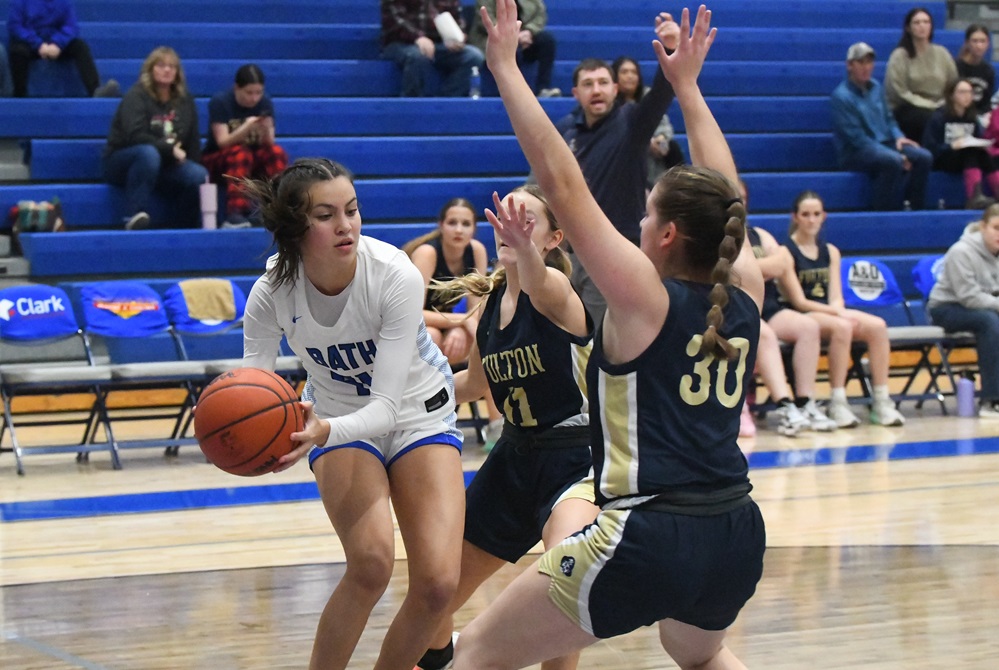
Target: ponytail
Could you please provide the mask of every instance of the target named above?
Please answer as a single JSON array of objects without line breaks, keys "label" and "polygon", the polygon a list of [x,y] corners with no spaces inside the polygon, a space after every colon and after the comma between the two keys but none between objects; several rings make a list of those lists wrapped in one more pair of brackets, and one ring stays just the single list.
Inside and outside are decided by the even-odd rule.
[{"label": "ponytail", "polygon": [[711,281],[714,285],[709,295],[712,305],[706,317],[707,328],[703,335],[700,351],[703,355],[713,355],[717,358],[734,359],[739,353],[719,332],[724,324],[724,310],[729,300],[728,287],[731,283],[732,267],[741,250],[741,243],[745,235],[746,210],[740,200],[733,200],[727,208],[728,219],[724,229],[724,236],[718,248],[718,259],[711,273]]}]

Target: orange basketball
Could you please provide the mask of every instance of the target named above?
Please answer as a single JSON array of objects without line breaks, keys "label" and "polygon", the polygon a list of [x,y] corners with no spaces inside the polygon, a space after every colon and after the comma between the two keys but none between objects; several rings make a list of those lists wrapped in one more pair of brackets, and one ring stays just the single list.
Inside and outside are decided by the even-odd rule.
[{"label": "orange basketball", "polygon": [[209,461],[222,470],[239,476],[257,476],[273,471],[277,466],[279,458],[292,450],[291,433],[301,431],[305,425],[298,403],[299,399],[294,390],[285,380],[273,372],[254,368],[240,368],[220,375],[205,387],[199,398],[194,419],[195,434],[202,450]]}]

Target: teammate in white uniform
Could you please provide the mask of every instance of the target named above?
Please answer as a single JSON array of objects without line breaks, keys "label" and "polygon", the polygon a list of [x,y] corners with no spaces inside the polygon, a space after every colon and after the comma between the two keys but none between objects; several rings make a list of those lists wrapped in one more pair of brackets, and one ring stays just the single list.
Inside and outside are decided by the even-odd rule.
[{"label": "teammate in white uniform", "polygon": [[360,235],[361,222],[352,177],[345,167],[324,159],[300,159],[270,182],[244,182],[260,204],[265,226],[273,233],[278,251],[252,289],[245,311],[244,365],[272,370],[284,335],[309,374],[302,405],[306,419],[304,431],[292,435],[298,447],[281,459],[279,469],[287,469],[308,452],[325,508],[346,554],[347,568],[320,617],[310,668],[346,668],[372,608],[386,590],[395,560],[393,506],[408,555],[410,589],[383,642],[375,669],[412,667],[424,652],[454,593],[459,575],[464,508],[464,488],[460,457],[461,433],[455,427],[453,379],[445,358],[429,338],[422,318],[423,278],[404,253],[389,245]]}]

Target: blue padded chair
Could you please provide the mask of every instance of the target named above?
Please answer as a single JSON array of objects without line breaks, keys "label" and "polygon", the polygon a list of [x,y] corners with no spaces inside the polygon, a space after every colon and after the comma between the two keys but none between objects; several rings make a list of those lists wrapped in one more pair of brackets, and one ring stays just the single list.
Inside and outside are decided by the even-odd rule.
[{"label": "blue padded chair", "polygon": [[[916,319],[890,268],[880,260],[868,258],[843,258],[841,265],[842,290],[845,304],[849,307],[881,316],[887,323],[890,343],[893,351],[910,351],[920,354],[917,363],[905,373],[906,381],[897,401],[915,400],[919,408],[926,399],[937,399],[944,414],[948,412],[944,400],[945,394],[937,380],[944,374],[954,388],[955,379],[949,363],[949,354],[958,342],[938,326],[922,324]],[[922,392],[910,393],[918,375],[924,371],[929,374],[929,380]],[[930,357],[935,350],[941,362],[935,364]]]},{"label": "blue padded chair", "polygon": [[[179,281],[166,289],[164,302],[170,322],[183,344],[189,360],[204,360],[208,377],[212,378],[222,373],[242,366],[243,342],[242,322],[246,303],[246,295],[237,283],[229,279],[209,278],[197,278]],[[305,376],[300,359],[294,355],[278,355],[274,371],[289,381],[293,386]]]},{"label": "blue padded chair", "polygon": [[167,438],[146,438],[117,442],[119,448],[160,446],[166,445],[166,455],[175,455],[180,445],[194,443],[193,439],[184,436],[197,395],[208,379],[205,362],[188,360],[182,342],[173,331],[158,293],[146,284],[135,281],[106,281],[85,284],[79,289],[85,330],[93,346],[103,346],[111,369],[111,383],[104,388],[104,392],[173,389],[183,390],[183,399],[178,403],[153,403],[143,412],[116,413],[110,417],[111,421],[132,421],[165,418],[173,421],[173,427]]},{"label": "blue padded chair", "polygon": [[[27,450],[37,453],[77,452],[78,460],[85,460],[90,451],[109,450],[114,469],[121,468],[116,446],[108,419],[102,389],[112,378],[110,367],[94,365],[84,333],[79,327],[68,295],[60,288],[45,285],[29,284],[0,289],[0,379],[0,392],[3,404],[3,424],[0,428],[0,440],[9,428],[12,446],[1,451],[14,451],[18,475],[24,475],[22,457]],[[42,412],[40,417],[26,418],[13,413],[14,398],[64,393],[92,394],[94,398],[89,408],[81,411],[54,410]],[[19,441],[17,429],[22,427],[66,425],[82,424],[85,430],[78,444],[46,444],[23,447]],[[106,439],[99,442],[97,436],[99,427],[104,427]],[[69,416],[83,413],[87,416],[82,419]]]}]

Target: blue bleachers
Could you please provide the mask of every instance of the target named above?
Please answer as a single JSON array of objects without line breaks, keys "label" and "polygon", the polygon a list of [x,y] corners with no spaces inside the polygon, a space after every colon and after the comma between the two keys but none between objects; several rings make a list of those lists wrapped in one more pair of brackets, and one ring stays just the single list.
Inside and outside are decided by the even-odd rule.
[{"label": "blue bleachers", "polygon": [[[158,284],[175,281],[177,276],[248,275],[255,277],[263,272],[267,256],[273,253],[268,232],[261,228],[212,231],[193,230],[187,231],[78,231],[63,234],[37,233],[24,234],[20,238],[26,256],[32,260],[32,276],[47,281],[54,277],[59,278],[95,275],[148,277],[165,272],[173,276],[170,280],[161,280]],[[363,224],[361,233],[399,246],[433,229],[437,224],[424,222],[420,224]],[[495,240],[491,226],[484,222],[477,227],[476,236],[493,255]],[[164,255],[169,257],[169,266],[164,268]],[[250,286],[242,286],[247,292]]]},{"label": "blue bleachers", "polygon": [[[337,98],[276,97],[274,101],[280,141],[285,137],[359,137],[511,134],[512,130],[499,98],[474,100],[458,99],[446,101],[451,114],[440,114],[441,101],[436,99],[358,98],[347,101]],[[113,99],[7,99],[0,107],[0,138],[105,138],[117,104]],[[764,133],[773,131],[776,102],[773,97],[754,96],[750,97],[709,97],[708,102],[721,127],[728,133]],[[779,105],[794,111],[781,116],[780,133],[831,132],[827,96],[782,98]],[[576,106],[573,98],[543,99],[543,104],[551,119],[561,118]],[[197,98],[200,122],[207,133],[207,98]],[[677,132],[684,132],[683,119],[675,105],[668,112]]]},{"label": "blue bleachers", "polygon": [[[428,225],[445,199],[468,196],[478,208],[489,206],[492,190],[505,191],[521,182],[527,169],[499,100],[398,99],[399,72],[378,55],[379,6],[370,0],[259,0],[153,3],[130,0],[78,0],[78,16],[103,78],[114,77],[126,88],[134,82],[146,53],[163,42],[179,51],[207,133],[207,96],[231,86],[234,71],[247,60],[259,63],[267,75],[267,90],[275,99],[279,141],[293,157],[322,154],[342,161],[358,175],[357,188],[366,227],[400,244]],[[730,146],[749,189],[754,222],[782,234],[791,201],[805,187],[821,193],[830,212],[829,236],[845,253],[888,252],[898,244],[897,257],[950,245],[969,216],[963,212],[863,214],[870,185],[865,175],[838,171],[832,146],[827,96],[845,75],[844,56],[847,45],[861,38],[879,51],[875,77],[883,78],[885,61],[898,39],[907,4],[899,2],[797,0],[775,3],[717,0],[710,5],[719,34],[699,80]],[[24,236],[35,276],[54,277],[80,274],[258,273],[268,240],[262,231],[101,231],[119,226],[121,191],[100,183],[99,157],[117,100],[51,99],[7,100],[0,106],[0,137],[29,140],[33,184],[0,184],[0,206],[21,199],[61,198],[72,234]],[[649,48],[654,11],[646,0],[548,0],[550,27],[559,41],[554,84],[569,92],[573,70],[582,56],[614,57],[624,54],[638,57],[647,83],[658,69]],[[964,198],[959,178],[935,173],[930,182],[930,201],[960,208]],[[935,40],[955,53],[963,34],[945,29],[946,3],[936,0],[927,5],[936,22]],[[576,104],[570,97],[542,102],[553,119],[568,113]],[[675,104],[669,111],[681,143],[686,148],[682,118]],[[158,202],[150,210],[159,221],[169,220],[170,207]]]},{"label": "blue bleachers", "polygon": [[[280,143],[292,159],[308,156],[328,156],[348,165],[357,177],[374,176],[378,177],[435,175],[440,176],[528,174],[529,166],[513,135],[496,136],[307,138],[282,137]],[[730,138],[730,145],[737,164],[744,171],[790,170],[831,171],[837,168],[831,133],[819,134],[751,134],[735,135]],[[74,140],[52,139],[32,141],[31,175],[34,180],[101,180],[100,158],[106,142],[102,139]],[[676,137],[688,154],[685,135]]]}]

